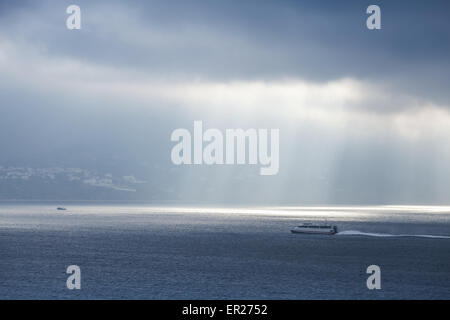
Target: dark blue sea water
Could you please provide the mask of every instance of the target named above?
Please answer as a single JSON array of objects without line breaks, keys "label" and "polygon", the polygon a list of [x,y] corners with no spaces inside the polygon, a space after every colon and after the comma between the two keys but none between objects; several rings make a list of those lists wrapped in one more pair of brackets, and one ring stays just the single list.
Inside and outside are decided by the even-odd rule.
[{"label": "dark blue sea water", "polygon": [[[228,208],[162,207],[139,205],[61,203],[24,204],[4,203],[0,205],[0,299],[252,299],[450,299],[450,207],[292,207]],[[341,232],[334,236],[306,235],[291,234],[289,229],[305,221],[324,221],[324,218],[337,225]],[[381,290],[369,290],[366,286],[366,267],[374,264],[381,268]],[[69,290],[66,286],[66,267],[77,264],[81,269],[81,290]],[[68,211],[57,211],[56,206],[66,206]]]}]

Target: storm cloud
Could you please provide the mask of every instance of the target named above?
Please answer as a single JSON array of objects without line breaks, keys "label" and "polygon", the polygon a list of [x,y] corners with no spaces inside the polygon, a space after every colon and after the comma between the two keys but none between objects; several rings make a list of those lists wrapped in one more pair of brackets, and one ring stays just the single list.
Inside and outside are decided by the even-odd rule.
[{"label": "storm cloud", "polygon": [[[273,203],[443,203],[449,201],[450,173],[450,98],[449,94],[450,6],[447,1],[344,1],[76,1],[82,12],[82,30],[69,30],[65,27],[66,9],[73,1],[13,1],[0,4],[0,131],[1,165],[42,167],[65,166],[88,168],[127,176],[135,175],[151,185],[140,194],[141,200],[214,201],[223,203],[267,201]],[[202,120],[208,128],[280,128],[280,171],[277,176],[261,178],[252,167],[177,167],[170,162],[170,133],[177,128],[191,128],[194,120]],[[378,4],[382,11],[382,30],[367,30],[365,9],[371,4]]]}]

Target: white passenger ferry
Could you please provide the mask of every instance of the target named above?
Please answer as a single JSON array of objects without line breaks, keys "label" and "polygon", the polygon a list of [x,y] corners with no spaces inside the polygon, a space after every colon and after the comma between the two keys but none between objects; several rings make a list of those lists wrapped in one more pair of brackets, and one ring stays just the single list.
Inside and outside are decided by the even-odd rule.
[{"label": "white passenger ferry", "polygon": [[323,225],[308,223],[304,223],[301,225],[296,227],[291,230],[292,233],[316,234],[325,234],[332,235],[338,233],[337,228],[338,227],[325,224]]}]

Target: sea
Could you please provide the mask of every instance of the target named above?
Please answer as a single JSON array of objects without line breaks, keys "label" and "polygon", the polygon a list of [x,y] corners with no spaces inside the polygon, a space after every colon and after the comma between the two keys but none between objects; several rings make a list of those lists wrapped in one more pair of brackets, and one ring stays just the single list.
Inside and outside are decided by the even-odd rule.
[{"label": "sea", "polygon": [[[438,206],[388,206],[234,207],[155,205],[131,203],[65,202],[1,202],[0,207],[0,299],[267,299],[450,299],[450,207]],[[335,235],[292,234],[289,230],[304,222],[330,223],[337,226],[339,232]],[[68,289],[67,282],[71,275],[69,266],[79,266],[80,289]],[[379,266],[379,288],[369,289],[367,283],[372,274],[368,266]],[[56,210],[61,206],[68,210]]]}]

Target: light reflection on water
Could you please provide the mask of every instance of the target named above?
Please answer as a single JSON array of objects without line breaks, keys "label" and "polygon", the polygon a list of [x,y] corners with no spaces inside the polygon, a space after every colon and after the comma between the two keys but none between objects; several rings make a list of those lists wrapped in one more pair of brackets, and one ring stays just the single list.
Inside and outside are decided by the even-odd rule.
[{"label": "light reflection on water", "polygon": [[[241,223],[249,225],[261,223],[261,221],[271,221],[275,225],[275,221],[291,221],[294,225],[298,222],[310,221],[350,223],[354,222],[367,223],[393,223],[406,225],[419,224],[433,224],[440,227],[443,232],[450,234],[450,206],[343,206],[267,207],[205,207],[137,205],[110,203],[105,204],[65,203],[21,204],[2,203],[0,207],[0,228],[13,227],[23,228],[50,225],[85,225],[118,224],[149,224],[157,221],[163,224],[176,219],[182,223],[188,224],[192,221],[215,224]],[[67,211],[59,211],[55,209],[59,206],[67,207]]]},{"label": "light reflection on water", "polygon": [[0,215],[17,214],[89,214],[110,215],[133,214],[153,214],[158,213],[173,214],[201,214],[224,215],[246,215],[290,217],[317,216],[340,217],[360,217],[367,216],[374,217],[378,215],[390,215],[392,216],[406,214],[429,214],[446,216],[450,215],[450,206],[409,206],[401,205],[379,206],[294,206],[235,207],[205,207],[183,206],[166,206],[144,205],[116,204],[71,204],[65,205],[68,211],[59,211],[55,208],[62,205],[60,203],[50,204],[8,204],[0,203]]}]

